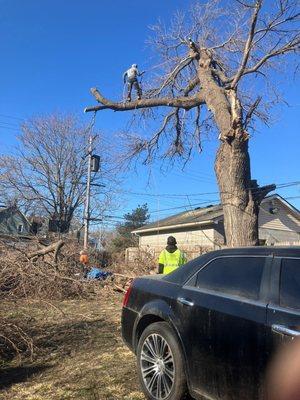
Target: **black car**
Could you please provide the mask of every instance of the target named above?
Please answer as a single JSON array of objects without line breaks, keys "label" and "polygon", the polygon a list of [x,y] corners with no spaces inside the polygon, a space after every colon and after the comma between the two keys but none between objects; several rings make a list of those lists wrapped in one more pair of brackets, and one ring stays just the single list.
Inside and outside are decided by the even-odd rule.
[{"label": "black car", "polygon": [[187,391],[196,399],[249,400],[263,398],[263,383],[266,367],[274,351],[283,340],[300,335],[300,247],[257,247],[253,248],[225,249],[206,254],[189,262],[172,273],[164,276],[148,276],[135,279],[125,296],[122,315],[122,333],[124,341],[136,353],[138,374],[143,391],[149,400],[181,400]]}]

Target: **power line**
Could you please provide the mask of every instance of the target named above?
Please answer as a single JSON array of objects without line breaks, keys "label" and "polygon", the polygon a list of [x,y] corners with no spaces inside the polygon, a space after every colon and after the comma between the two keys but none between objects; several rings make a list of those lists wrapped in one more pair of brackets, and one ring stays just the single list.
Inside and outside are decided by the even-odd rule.
[{"label": "power line", "polygon": [[[201,205],[210,204],[216,205],[220,204],[220,200],[216,199],[214,200],[208,200],[201,202],[191,204],[191,203],[179,206],[164,209],[158,210],[149,210],[150,214],[163,212],[164,211],[169,211],[173,210],[184,209],[187,211],[194,211],[194,209],[192,208],[189,209],[188,207],[193,207],[197,206]],[[121,216],[111,215],[107,215],[102,217],[104,221],[107,218],[109,218],[108,221],[113,221],[116,223],[122,222],[117,220],[126,220],[126,218]],[[300,198],[300,194],[299,196],[295,196],[285,197],[284,199],[288,200],[291,199],[296,199]],[[189,197],[188,195],[185,197]]]},{"label": "power line", "polygon": [[16,132],[20,132],[20,129],[15,128],[7,126],[2,126],[0,122],[0,129],[8,130],[12,130]]},{"label": "power line", "polygon": [[[208,201],[191,204],[190,200],[189,203],[181,206],[175,207],[159,210],[149,210],[150,215],[151,214],[159,212],[175,210],[185,209],[186,212],[191,212],[195,213],[195,209],[193,207],[206,204],[210,204],[217,205],[219,204],[219,200],[206,200]],[[101,224],[104,226],[108,226],[115,227],[121,223],[122,221],[126,220],[126,218],[122,216],[110,215],[106,215],[102,217],[102,221],[92,223],[91,225],[95,226]],[[291,196],[283,198],[285,199],[285,200],[296,199],[300,198],[300,194],[299,196]],[[162,219],[168,217],[168,215],[162,217]],[[185,196],[188,197],[190,196]]]},{"label": "power line", "polygon": [[[199,196],[210,195],[214,195],[222,193],[227,193],[225,192],[204,192],[200,193],[182,194],[163,194],[145,193],[129,191],[124,191],[125,194],[130,194],[139,196],[154,197],[176,198],[182,198],[182,197],[186,198],[186,196],[192,197]],[[295,181],[291,182],[281,183],[276,184],[276,189],[280,189],[288,187],[300,185],[300,181]],[[256,189],[256,187],[247,187],[249,188],[244,188],[247,189]]]},{"label": "power line", "polygon": [[18,124],[13,123],[4,121],[0,121],[0,124],[2,124],[14,127],[19,128],[20,125]]},{"label": "power line", "polygon": [[24,119],[22,118],[17,117],[9,115],[1,114],[0,113],[0,117],[8,118],[17,120],[24,121]]},{"label": "power line", "polygon": [[287,197],[284,197],[285,200],[299,199],[300,197],[300,196],[291,196]]},{"label": "power line", "polygon": [[[190,206],[194,207],[206,204],[218,203],[219,203],[219,200],[211,200],[209,201],[205,201],[192,204],[179,206],[165,209],[150,211],[148,212],[151,214],[158,212],[168,211],[173,210],[187,208],[185,207]],[[216,205],[218,204],[214,204]]]}]

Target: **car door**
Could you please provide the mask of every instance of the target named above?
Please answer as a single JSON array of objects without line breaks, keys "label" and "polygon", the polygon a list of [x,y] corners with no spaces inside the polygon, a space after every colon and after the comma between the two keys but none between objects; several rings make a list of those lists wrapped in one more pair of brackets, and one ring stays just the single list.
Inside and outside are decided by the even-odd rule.
[{"label": "car door", "polygon": [[271,351],[274,351],[281,343],[300,335],[300,258],[294,257],[275,258],[273,275],[272,300],[268,306],[267,316],[268,324],[270,329],[271,343]]},{"label": "car door", "polygon": [[182,288],[176,307],[181,323],[181,335],[186,353],[188,364],[190,383],[195,393],[208,398],[227,400],[238,399],[258,399],[262,377],[261,373],[266,363],[265,344],[267,293],[267,287],[266,283],[269,279],[272,257],[230,256],[222,256],[212,260],[200,270],[194,278]]}]

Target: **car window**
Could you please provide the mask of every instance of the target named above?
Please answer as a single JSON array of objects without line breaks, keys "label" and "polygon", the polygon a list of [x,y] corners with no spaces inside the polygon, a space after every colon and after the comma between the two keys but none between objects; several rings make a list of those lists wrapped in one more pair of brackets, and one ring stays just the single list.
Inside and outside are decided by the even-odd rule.
[{"label": "car window", "polygon": [[294,308],[300,309],[300,259],[283,259],[282,262],[281,274],[280,293],[280,305],[285,307]]},{"label": "car window", "polygon": [[200,288],[208,289],[226,294],[236,295],[255,300],[259,298],[260,287],[263,270],[265,262],[265,257],[223,257],[214,260],[201,270],[198,273],[196,286]]}]

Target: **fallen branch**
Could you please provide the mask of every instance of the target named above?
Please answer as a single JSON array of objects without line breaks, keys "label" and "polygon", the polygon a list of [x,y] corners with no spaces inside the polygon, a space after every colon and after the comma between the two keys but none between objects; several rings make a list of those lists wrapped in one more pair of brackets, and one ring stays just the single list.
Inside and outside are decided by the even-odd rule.
[{"label": "fallen branch", "polygon": [[114,285],[114,290],[119,292],[126,293],[126,289],[123,288],[115,284]]},{"label": "fallen branch", "polygon": [[136,278],[134,276],[130,276],[118,273],[113,273],[114,276],[119,277],[125,278],[129,280],[132,279]]},{"label": "fallen branch", "polygon": [[31,259],[35,257],[38,257],[54,252],[54,260],[56,264],[57,262],[58,256],[61,249],[64,245],[66,243],[62,240],[59,241],[48,246],[43,249],[38,250],[34,252],[28,254],[27,256],[30,260]]}]

